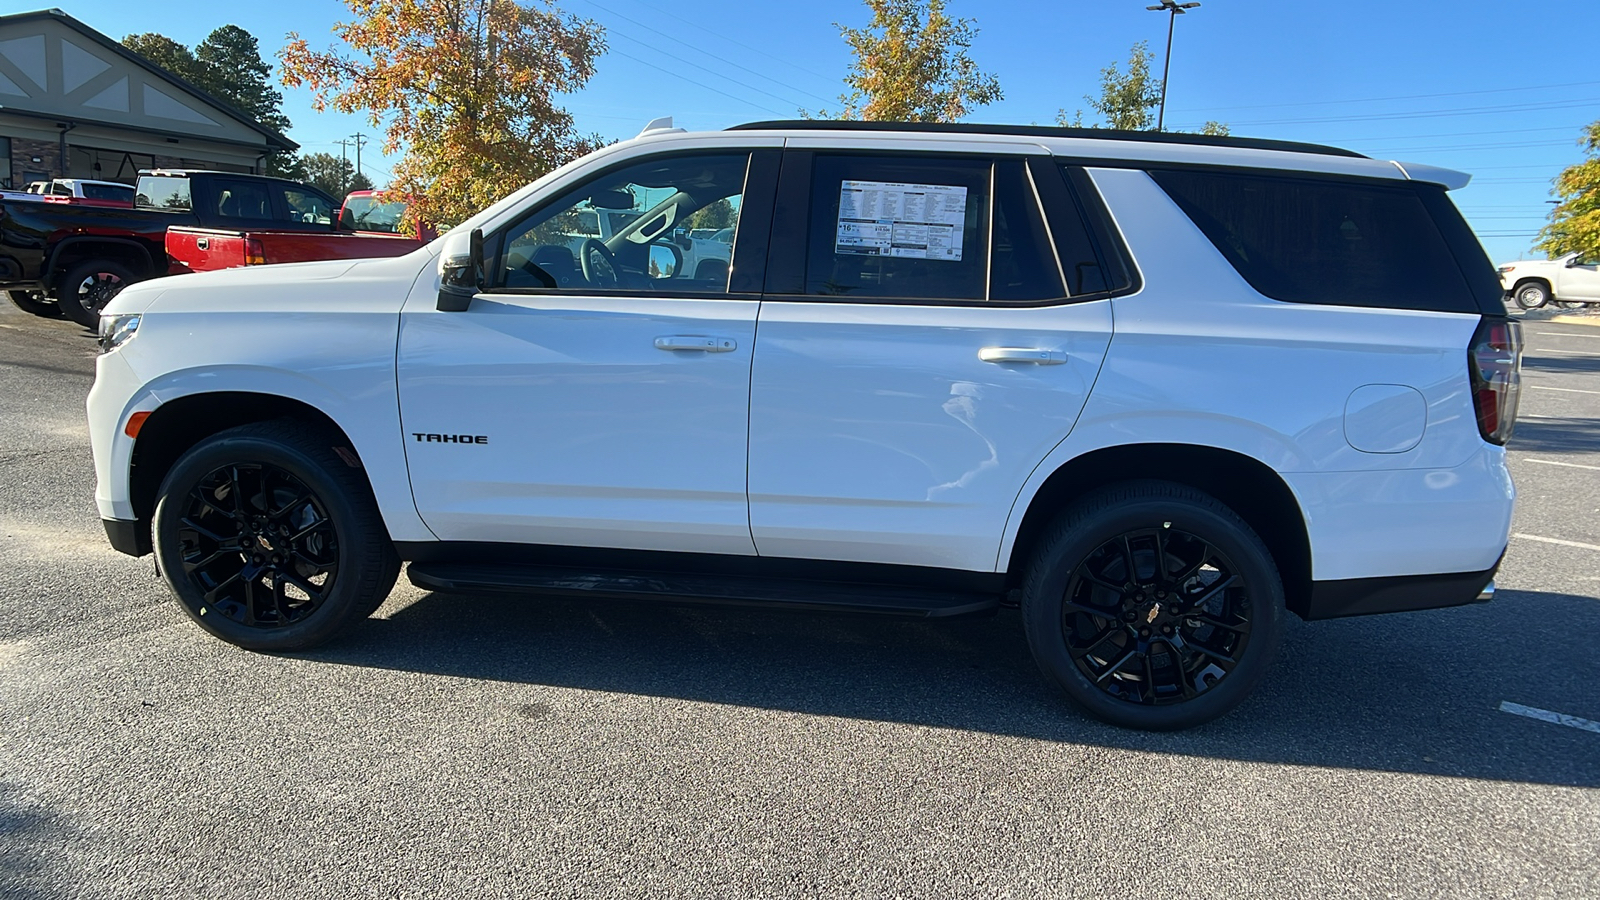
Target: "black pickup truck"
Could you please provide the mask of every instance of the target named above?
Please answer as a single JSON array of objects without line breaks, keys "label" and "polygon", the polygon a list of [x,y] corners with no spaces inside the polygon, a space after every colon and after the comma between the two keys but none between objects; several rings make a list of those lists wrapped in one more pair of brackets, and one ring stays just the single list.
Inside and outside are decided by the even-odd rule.
[{"label": "black pickup truck", "polygon": [[165,240],[169,226],[220,228],[269,227],[275,231],[329,231],[335,229],[338,203],[316,188],[288,180],[236,173],[189,170],[154,170],[140,173],[133,207],[43,203],[35,201],[0,201],[0,287],[20,309],[44,316],[60,313],[93,328],[100,310],[123,285],[169,273]]}]

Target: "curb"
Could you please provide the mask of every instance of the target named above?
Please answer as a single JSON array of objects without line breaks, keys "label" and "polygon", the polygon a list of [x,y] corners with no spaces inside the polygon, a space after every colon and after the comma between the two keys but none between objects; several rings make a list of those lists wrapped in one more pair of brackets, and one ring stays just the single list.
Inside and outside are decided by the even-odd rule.
[{"label": "curb", "polygon": [[1600,327],[1600,316],[1592,315],[1567,315],[1563,314],[1552,317],[1548,321],[1553,323],[1591,326]]}]

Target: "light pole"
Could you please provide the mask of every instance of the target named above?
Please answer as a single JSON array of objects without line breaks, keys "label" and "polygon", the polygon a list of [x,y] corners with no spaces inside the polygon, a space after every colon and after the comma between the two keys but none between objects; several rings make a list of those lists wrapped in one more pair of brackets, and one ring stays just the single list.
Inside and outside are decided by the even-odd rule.
[{"label": "light pole", "polygon": [[1164,131],[1164,112],[1171,55],[1173,32],[1176,16],[1185,13],[1188,9],[1197,8],[1202,4],[1198,2],[1179,3],[1174,0],[1160,0],[1160,5],[1148,6],[1146,10],[1157,11],[1169,11],[1169,30],[1163,74],[1157,131]]}]

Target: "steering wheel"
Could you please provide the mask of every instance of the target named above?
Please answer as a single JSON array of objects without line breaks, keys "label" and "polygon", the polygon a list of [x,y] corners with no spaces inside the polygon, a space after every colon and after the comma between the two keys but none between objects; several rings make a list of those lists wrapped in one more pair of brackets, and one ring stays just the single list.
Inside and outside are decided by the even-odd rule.
[{"label": "steering wheel", "polygon": [[614,254],[599,239],[589,238],[580,247],[580,263],[582,274],[591,287],[603,289],[620,287],[620,282]]}]

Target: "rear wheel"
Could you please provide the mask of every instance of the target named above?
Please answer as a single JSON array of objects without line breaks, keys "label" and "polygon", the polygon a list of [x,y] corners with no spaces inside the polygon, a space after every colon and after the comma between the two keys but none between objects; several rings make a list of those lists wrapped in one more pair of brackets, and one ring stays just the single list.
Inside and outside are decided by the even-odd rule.
[{"label": "rear wheel", "polygon": [[163,574],[180,606],[201,627],[218,638],[248,649],[279,651],[312,648],[374,611],[393,588],[400,564],[365,479],[331,450],[336,441],[320,430],[290,420],[244,425],[215,435],[189,450],[173,467],[160,489],[154,524],[154,546]]},{"label": "rear wheel", "polygon": [[61,314],[59,306],[50,300],[41,292],[25,290],[7,290],[10,301],[18,308],[33,315],[49,318],[58,318]]},{"label": "rear wheel", "polygon": [[1549,293],[1542,283],[1535,282],[1528,282],[1516,287],[1513,296],[1518,306],[1526,310],[1536,309],[1545,305],[1549,300]]},{"label": "rear wheel", "polygon": [[1284,601],[1280,577],[1269,551],[1245,522],[1213,497],[1177,484],[1148,481],[1115,486],[1090,495],[1065,512],[1042,540],[1024,584],[1022,611],[1029,644],[1042,671],[1074,701],[1097,718],[1124,727],[1155,730],[1186,728],[1221,716],[1241,703],[1265,675],[1277,647]]},{"label": "rear wheel", "polygon": [[134,273],[122,264],[106,261],[88,261],[75,266],[63,277],[57,290],[57,300],[61,310],[68,318],[90,328],[97,327],[100,313],[122,288],[136,280]]}]

